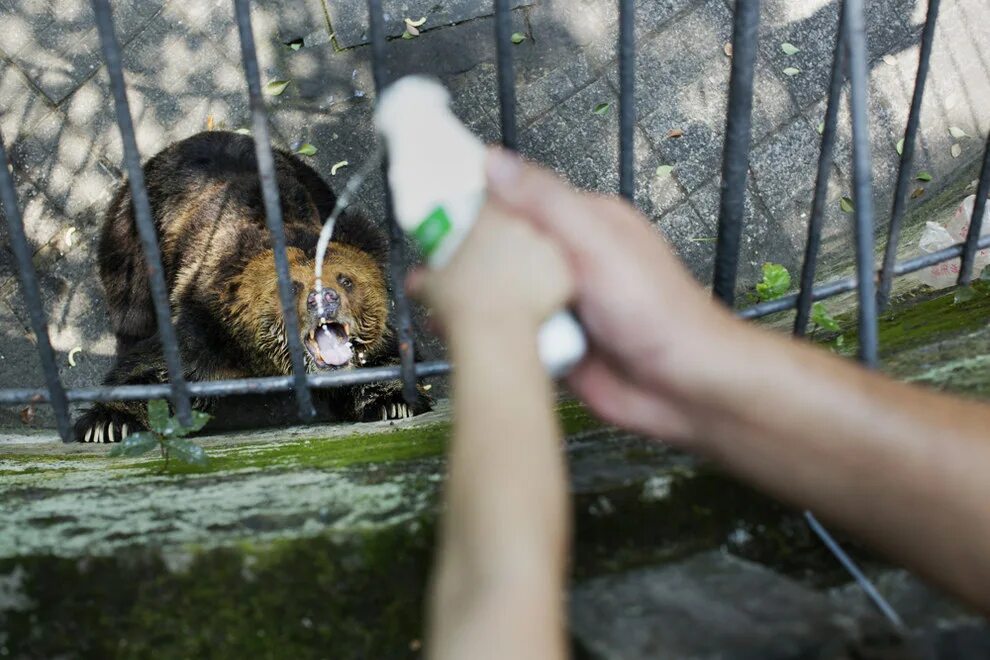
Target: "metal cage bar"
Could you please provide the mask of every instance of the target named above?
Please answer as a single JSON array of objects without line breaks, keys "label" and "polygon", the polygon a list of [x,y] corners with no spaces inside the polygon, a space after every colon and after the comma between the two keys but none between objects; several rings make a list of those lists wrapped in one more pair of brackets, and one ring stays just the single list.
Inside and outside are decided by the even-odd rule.
[{"label": "metal cage bar", "polygon": [[905,210],[908,190],[912,177],[911,171],[917,139],[917,133],[920,122],[921,108],[931,55],[940,0],[929,0],[925,25],[923,31],[917,73],[907,125],[905,130],[891,217],[888,232],[888,237],[880,276],[878,296],[878,308],[883,309],[888,303],[892,285],[894,267],[900,238],[901,226]]},{"label": "metal cage bar", "polygon": [[874,215],[872,191],[872,164],[868,120],[868,68],[863,0],[845,0],[845,24],[850,83],[850,108],[853,148],[853,176],[856,268],[859,311],[859,358],[868,368],[876,367],[878,359],[878,337],[874,255]]},{"label": "metal cage bar", "polygon": [[[51,342],[36,273],[32,261],[32,254],[25,232],[22,215],[18,206],[15,183],[11,172],[2,134],[0,134],[0,199],[10,234],[10,242],[15,258],[32,329],[36,339],[38,353],[48,390],[48,399],[52,404],[59,434],[63,442],[70,442],[72,438],[72,428],[66,392],[60,379]],[[24,403],[31,403],[39,399],[33,397]]]},{"label": "metal cage bar", "polygon": [[502,145],[506,148],[514,150],[518,149],[515,78],[512,49],[512,33],[510,0],[494,0],[496,36],[497,70],[497,80],[499,96]]},{"label": "metal cage bar", "polygon": [[192,424],[191,406],[174,327],[172,323],[167,288],[163,272],[161,255],[146,188],[123,76],[119,43],[114,30],[109,0],[91,0],[114,99],[117,123],[121,135],[125,167],[128,177],[136,225],[142,245],[159,335],[168,372],[172,402],[180,421],[185,424]]},{"label": "metal cage bar", "polygon": [[307,420],[314,418],[315,412],[306,376],[306,368],[299,324],[290,274],[286,239],[267,117],[261,87],[260,76],[250,14],[250,0],[234,0],[235,17],[240,38],[242,62],[245,71],[252,117],[252,135],[255,146],[255,153],[265,209],[266,223],[271,236],[277,274],[279,298],[283,314],[284,329],[292,367],[294,390],[300,418]]},{"label": "metal cage bar", "polygon": [[[404,233],[394,217],[392,194],[388,179],[388,160],[387,155],[383,161],[382,170],[386,188],[385,197],[385,212],[389,229],[389,266],[396,316],[397,336],[398,334],[404,400],[410,405],[414,404],[418,398],[416,383],[415,358],[414,342],[410,309],[404,286],[406,270],[405,241]],[[383,9],[381,0],[368,0],[373,74],[377,97],[379,97],[388,83],[385,66],[386,60],[386,40]]]},{"label": "metal cage bar", "polygon": [[846,11],[844,2],[841,6],[832,67],[826,112],[823,129],[814,195],[797,301],[797,312],[793,329],[794,335],[803,336],[806,331],[811,312],[815,273],[820,246],[828,186],[833,160],[842,84],[845,78],[846,55],[845,22]]},{"label": "metal cage bar", "polygon": [[967,286],[972,282],[974,262],[982,229],[983,218],[987,200],[987,196],[990,191],[990,134],[988,134],[987,143],[984,154],[980,178],[977,187],[975,203],[962,255],[960,272],[958,281],[959,285]]},{"label": "metal cage bar", "polygon": [[619,9],[619,39],[618,48],[620,99],[619,106],[620,115],[619,138],[619,194],[630,202],[634,202],[635,190],[634,128],[636,119],[635,96],[635,0],[620,0]]},{"label": "metal cage bar", "polygon": [[723,157],[720,213],[717,234],[713,294],[731,308],[734,304],[740,242],[744,216],[751,135],[751,117],[760,6],[759,0],[736,0],[734,12],[730,84]]}]

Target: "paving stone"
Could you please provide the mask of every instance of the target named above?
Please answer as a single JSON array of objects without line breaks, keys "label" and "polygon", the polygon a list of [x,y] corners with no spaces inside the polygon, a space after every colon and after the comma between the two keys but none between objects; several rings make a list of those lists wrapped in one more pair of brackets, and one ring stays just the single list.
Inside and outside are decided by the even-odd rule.
[{"label": "paving stone", "polygon": [[712,223],[711,218],[699,215],[689,203],[683,203],[663,216],[655,225],[698,281],[707,286],[712,282],[715,251],[715,237],[718,225]]},{"label": "paving stone", "polygon": [[830,603],[828,598],[766,568],[719,552],[711,552],[665,567],[644,569],[594,579],[577,585],[571,594],[571,631],[589,657],[628,660],[639,658],[676,657],[740,659],[744,658],[845,657],[846,646],[859,642],[865,627]]},{"label": "paving stone", "polygon": [[[778,216],[769,213],[751,181],[747,188],[737,275],[737,293],[751,292],[756,283],[762,279],[762,265],[767,262],[781,263],[793,274],[799,272],[806,236],[807,210],[803,216],[785,224],[777,220]],[[710,257],[707,268],[711,272],[714,265],[714,241],[709,240],[716,236],[721,202],[721,177],[716,177],[697,190],[690,198],[691,203],[710,231],[706,234]],[[791,209],[787,210],[778,217],[791,218]],[[712,273],[702,269],[701,273],[710,280]]]},{"label": "paving stone", "polygon": [[[481,0],[386,0],[382,2],[386,35],[390,37],[399,37],[405,30],[404,18],[415,20],[426,18],[424,25],[420,27],[421,31],[492,15],[493,3]],[[341,48],[348,48],[369,42],[369,16],[366,0],[333,0],[326,4],[336,41]],[[511,7],[515,8],[532,4],[531,0],[511,0]]]},{"label": "paving stone", "polygon": [[[30,181],[19,181],[15,178],[18,206],[28,242],[32,248],[32,252],[39,250],[61,231],[66,229],[62,212],[51,205],[45,196]],[[0,252],[3,256],[0,260],[0,281],[5,276],[16,276],[16,267],[11,250],[5,211],[0,204]],[[0,299],[5,294],[5,287],[0,283]]]},{"label": "paving stone", "polygon": [[[761,17],[760,50],[770,63],[771,67],[784,82],[799,105],[804,107],[824,96],[828,88],[838,23],[838,2],[834,0],[812,0],[796,3],[785,0],[771,0],[762,4]],[[871,62],[875,65],[882,55],[896,52],[910,45],[914,37],[907,21],[914,4],[913,0],[870,0],[866,5],[867,46]],[[780,45],[786,41],[801,50],[792,55],[784,54]],[[800,73],[794,76],[783,75],[783,70],[789,67],[799,68]]]},{"label": "paving stone", "polygon": [[[731,36],[731,14],[721,3],[705,3],[673,23],[653,39],[641,46],[637,78],[637,108],[641,117],[640,121],[650,141],[669,163],[677,166],[681,181],[690,193],[720,171],[730,70],[730,61],[721,49]],[[757,61],[753,118],[753,139],[756,143],[793,116],[796,110],[782,85],[762,61]],[[672,130],[684,131],[682,137],[668,138]]]},{"label": "paving stone", "polygon": [[[54,103],[59,103],[76,89],[95,72],[102,62],[99,39],[91,7],[84,0],[66,0],[30,3],[34,12],[26,25],[22,23],[25,14],[14,5],[19,3],[11,1],[7,11],[13,12],[15,44],[8,53],[11,58]],[[120,44],[127,44],[160,9],[164,0],[116,0],[111,3],[114,15],[115,30]]]}]

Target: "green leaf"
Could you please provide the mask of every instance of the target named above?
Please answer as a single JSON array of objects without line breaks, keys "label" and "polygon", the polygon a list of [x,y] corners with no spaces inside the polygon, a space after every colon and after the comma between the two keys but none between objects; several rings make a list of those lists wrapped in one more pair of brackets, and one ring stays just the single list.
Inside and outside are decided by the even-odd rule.
[{"label": "green leaf", "polygon": [[782,70],[784,74],[791,77],[795,76],[801,72],[800,68],[794,67],[788,67]]},{"label": "green leaf", "polygon": [[303,45],[303,39],[297,39],[287,44],[289,48],[293,51],[298,51]]},{"label": "green leaf", "polygon": [[951,145],[950,152],[953,158],[958,158],[961,154],[962,150],[961,145],[957,144]]},{"label": "green leaf", "polygon": [[896,143],[895,147],[898,154],[900,156],[903,152],[904,142],[904,138],[902,138]]},{"label": "green leaf", "polygon": [[148,406],[149,425],[152,431],[161,434],[165,434],[169,426],[169,408],[168,403],[163,399],[149,401]]},{"label": "green leaf", "polygon": [[136,457],[147,453],[155,449],[159,446],[159,442],[158,438],[155,434],[148,432],[139,432],[128,435],[122,442],[115,444],[109,453],[110,456],[117,457]]},{"label": "green leaf", "polygon": [[603,103],[599,103],[593,108],[593,113],[597,115],[604,115],[609,111],[610,107],[610,103],[604,102]]},{"label": "green leaf", "polygon": [[951,136],[956,139],[960,139],[964,137],[968,137],[968,135],[963,129],[953,126],[948,129]]},{"label": "green leaf", "polygon": [[849,197],[842,197],[840,201],[840,209],[845,213],[853,213],[855,208],[853,200]]},{"label": "green leaf", "polygon": [[304,143],[299,148],[296,153],[301,155],[308,156],[314,156],[317,152],[317,148],[309,143]]},{"label": "green leaf", "polygon": [[835,339],[835,344],[836,348],[841,349],[844,347],[845,343],[845,339],[844,335],[840,335]]},{"label": "green leaf", "polygon": [[674,168],[670,165],[659,165],[656,170],[656,176],[659,178],[665,178],[669,177]]},{"label": "green leaf", "polygon": [[817,125],[816,129],[819,134],[823,134],[825,126],[825,122],[823,121]]},{"label": "green leaf", "polygon": [[412,34],[407,30],[406,29],[401,36],[402,39],[406,40],[410,40],[416,37]]},{"label": "green leaf", "polygon": [[291,81],[287,80],[274,80],[267,83],[264,90],[271,96],[278,96],[282,94]]},{"label": "green leaf", "polygon": [[778,264],[766,263],[763,266],[763,281],[757,284],[756,288],[758,297],[762,301],[766,301],[773,300],[782,296],[790,289],[791,279],[790,274],[784,266]]},{"label": "green leaf", "polygon": [[928,171],[923,171],[917,175],[916,180],[924,182],[928,182],[932,181],[932,176]]},{"label": "green leaf", "polygon": [[511,35],[511,42],[517,45],[521,43],[527,39],[526,35],[520,32],[516,32]]},{"label": "green leaf", "polygon": [[840,329],[838,322],[829,314],[823,302],[816,302],[812,308],[812,322],[824,330],[831,332],[838,332]]},{"label": "green leaf", "polygon": [[786,55],[790,56],[795,54],[801,50],[789,42],[785,42],[781,44],[781,49]]},{"label": "green leaf", "polygon": [[170,457],[187,464],[202,467],[207,465],[208,461],[206,454],[202,447],[189,440],[181,438],[173,438],[165,441]]}]

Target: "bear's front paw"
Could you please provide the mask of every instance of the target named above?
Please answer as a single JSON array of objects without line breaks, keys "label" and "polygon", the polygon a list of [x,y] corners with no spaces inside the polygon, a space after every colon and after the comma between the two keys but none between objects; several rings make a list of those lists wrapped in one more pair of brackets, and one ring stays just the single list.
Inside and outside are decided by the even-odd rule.
[{"label": "bear's front paw", "polygon": [[128,435],[139,431],[146,430],[143,424],[134,416],[125,412],[117,411],[102,407],[98,407],[88,410],[76,423],[74,429],[75,438],[77,442],[93,443],[113,443],[122,441]]},{"label": "bear's front paw", "polygon": [[428,412],[432,409],[432,400],[421,386],[417,386],[419,396],[416,402],[411,406],[404,401],[400,390],[369,402],[364,409],[363,421],[385,421],[409,418]]}]

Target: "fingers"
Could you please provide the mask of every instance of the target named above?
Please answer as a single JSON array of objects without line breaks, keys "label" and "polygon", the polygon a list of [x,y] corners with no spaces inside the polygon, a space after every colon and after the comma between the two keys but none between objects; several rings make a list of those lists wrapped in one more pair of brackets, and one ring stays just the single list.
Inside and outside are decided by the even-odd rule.
[{"label": "fingers", "polygon": [[692,428],[687,417],[668,401],[658,394],[638,387],[616,371],[598,355],[591,354],[574,369],[567,379],[568,387],[593,411],[605,421],[632,431],[669,441],[683,441],[692,438]]}]

